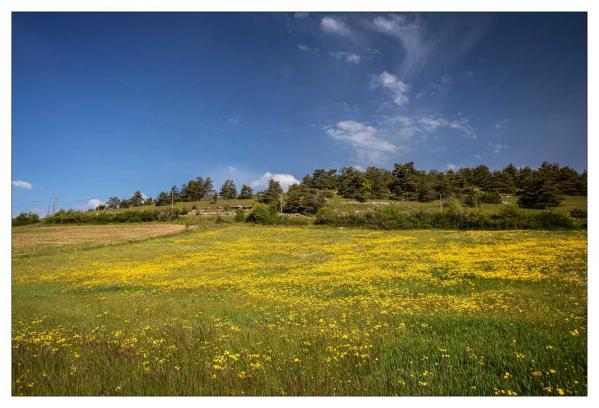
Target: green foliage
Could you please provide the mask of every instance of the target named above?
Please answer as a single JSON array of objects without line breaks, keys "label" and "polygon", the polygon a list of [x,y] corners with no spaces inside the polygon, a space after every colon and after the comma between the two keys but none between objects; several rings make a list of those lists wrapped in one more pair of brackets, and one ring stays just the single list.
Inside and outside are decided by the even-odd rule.
[{"label": "green foliage", "polygon": [[135,207],[140,206],[144,204],[144,200],[143,196],[140,191],[136,191],[129,200],[130,206]]},{"label": "green foliage", "polygon": [[252,209],[246,218],[246,222],[260,224],[269,225],[273,225],[279,223],[279,217],[273,207],[265,204],[257,203]]},{"label": "green foliage", "polygon": [[324,197],[318,190],[314,189],[303,183],[290,186],[286,198],[285,205],[283,211],[287,213],[298,213],[306,215],[312,215],[316,213],[320,207],[324,205],[325,201]]},{"label": "green foliage", "polygon": [[160,210],[152,210],[111,212],[91,213],[72,210],[65,211],[61,210],[55,214],[44,219],[44,223],[53,224],[104,224],[115,223],[138,222],[165,221],[171,221],[177,218],[181,215],[181,210],[174,208],[168,208]]},{"label": "green foliage", "polygon": [[374,229],[430,229],[487,230],[522,229],[572,229],[574,225],[571,218],[561,213],[547,211],[531,214],[521,212],[513,207],[508,207],[496,214],[485,214],[475,210],[467,211],[459,207],[453,207],[444,213],[430,213],[426,212],[404,213],[397,206],[386,206],[377,208],[372,211],[364,213],[352,213],[344,215],[339,215],[327,208],[321,209],[316,216],[315,224],[323,224],[336,226],[369,228]]},{"label": "green foliage", "polygon": [[311,187],[321,190],[337,190],[339,178],[336,169],[331,169],[327,170],[323,169],[317,169],[313,171],[311,179]]},{"label": "green foliage", "polygon": [[246,218],[245,213],[243,210],[237,210],[234,217],[235,222],[245,222]]},{"label": "green foliage", "polygon": [[237,198],[240,199],[251,199],[253,196],[253,190],[250,186],[244,185],[242,185],[240,192]]},{"label": "green foliage", "polygon": [[536,174],[531,174],[529,178],[523,182],[522,188],[518,193],[518,204],[522,207],[526,208],[545,209],[545,208],[558,206],[561,201],[557,189],[549,177],[541,173]]},{"label": "green foliage", "polygon": [[586,220],[587,218],[587,212],[588,211],[576,208],[572,210],[571,209],[570,215],[572,218]]},{"label": "green foliage", "polygon": [[224,199],[232,199],[236,198],[237,194],[236,186],[235,185],[233,181],[234,180],[226,180],[223,184],[220,191],[220,197]]},{"label": "green foliage", "polygon": [[107,202],[107,208],[112,209],[117,209],[120,207],[121,201],[118,197],[114,196],[112,197],[110,197]]},{"label": "green foliage", "polygon": [[480,200],[482,203],[493,204],[501,204],[502,201],[501,196],[498,192],[494,191],[490,191],[488,192],[482,192],[480,196]]},{"label": "green foliage", "polygon": [[169,193],[163,192],[159,193],[159,194],[154,202],[155,206],[163,206],[170,205],[171,203],[171,198]]},{"label": "green foliage", "polygon": [[18,216],[12,219],[12,226],[19,226],[31,224],[38,223],[40,220],[38,215],[34,213],[27,213],[21,212]]},{"label": "green foliage", "polygon": [[279,208],[281,198],[283,191],[281,186],[279,182],[270,178],[267,190],[266,190],[258,197],[258,201],[262,203],[267,204],[275,208]]},{"label": "green foliage", "polygon": [[342,197],[347,198],[355,199],[360,202],[363,202],[370,198],[371,186],[364,173],[352,167],[347,167],[342,169],[342,171],[339,177],[339,181],[338,192]]}]

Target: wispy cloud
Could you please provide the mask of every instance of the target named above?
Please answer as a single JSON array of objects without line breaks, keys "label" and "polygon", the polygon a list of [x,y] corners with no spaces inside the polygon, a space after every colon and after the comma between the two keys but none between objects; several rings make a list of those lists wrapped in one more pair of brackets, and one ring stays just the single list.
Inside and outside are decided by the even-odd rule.
[{"label": "wispy cloud", "polygon": [[349,120],[337,122],[336,127],[326,129],[326,134],[333,139],[347,144],[357,154],[357,159],[363,163],[371,163],[380,164],[391,154],[395,153],[400,149],[396,146],[378,135],[378,130],[376,127],[360,122]]},{"label": "wispy cloud", "polygon": [[20,180],[14,180],[13,182],[12,180],[12,185],[16,188],[31,190],[32,188],[32,184],[26,181]]},{"label": "wispy cloud", "polygon": [[318,52],[318,49],[316,48],[312,48],[304,44],[300,44],[302,43],[298,44],[298,49],[302,51],[311,52]]},{"label": "wispy cloud", "polygon": [[387,71],[383,71],[381,74],[375,75],[371,78],[371,88],[383,88],[391,93],[394,103],[400,107],[409,103],[408,93],[410,88],[409,85],[402,81],[392,74],[388,73]]},{"label": "wispy cloud", "polygon": [[280,183],[285,192],[292,184],[299,184],[300,181],[290,174],[278,174],[272,173],[267,171],[259,178],[251,182],[250,186],[255,189],[266,189],[270,180],[274,180]]},{"label": "wispy cloud", "polygon": [[508,149],[509,147],[508,145],[492,143],[493,142],[490,142],[488,143],[489,149],[490,147],[493,152],[493,153],[498,154]]},{"label": "wispy cloud", "polygon": [[309,14],[308,12],[295,12],[294,15],[295,18],[300,19],[306,18],[310,15]]},{"label": "wispy cloud", "polygon": [[402,47],[404,55],[401,66],[401,71],[403,75],[407,75],[419,70],[424,66],[427,57],[431,50],[433,44],[425,38],[424,21],[417,15],[389,14],[389,15],[375,17],[372,23],[373,28],[380,32],[398,40]]},{"label": "wispy cloud", "polygon": [[350,35],[351,31],[348,25],[343,21],[341,19],[329,16],[324,16],[321,20],[320,24],[321,28],[324,32],[338,35],[342,36],[346,36]]},{"label": "wispy cloud", "polygon": [[500,129],[502,128],[511,122],[511,118],[504,118],[496,123],[495,126],[496,129]]},{"label": "wispy cloud", "polygon": [[341,51],[331,51],[329,54],[334,58],[341,61],[344,61],[351,64],[356,64],[360,63],[361,59],[362,59],[360,55],[354,53]]},{"label": "wispy cloud", "polygon": [[477,137],[468,119],[460,116],[456,118],[448,118],[437,116],[423,116],[418,119],[418,123],[422,126],[423,129],[429,132],[433,132],[439,129],[445,128],[457,130],[474,139],[478,138]]}]

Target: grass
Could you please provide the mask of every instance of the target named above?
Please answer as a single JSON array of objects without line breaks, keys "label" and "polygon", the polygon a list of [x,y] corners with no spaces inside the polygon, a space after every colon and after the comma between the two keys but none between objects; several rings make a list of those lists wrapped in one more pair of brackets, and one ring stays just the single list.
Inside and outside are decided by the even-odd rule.
[{"label": "grass", "polygon": [[44,253],[53,253],[65,248],[71,249],[85,249],[100,246],[113,245],[131,241],[145,239],[162,235],[181,232],[185,226],[169,224],[144,224],[120,225],[107,225],[103,226],[85,225],[68,226],[33,224],[27,226],[13,227],[12,240],[12,256],[32,255]]},{"label": "grass", "polygon": [[[475,231],[380,231],[307,227],[256,226],[243,224],[203,225],[183,233],[137,241],[82,249],[76,244],[67,244],[59,250],[13,257],[13,395],[574,395],[587,395],[586,328],[587,242],[586,231]],[[14,230],[18,233],[36,235],[37,229]]]},{"label": "grass", "polygon": [[[415,212],[419,211],[434,212],[439,212],[439,200],[424,203],[413,201],[402,201],[383,199],[369,200],[363,203],[350,199],[346,199],[336,194],[331,198],[327,199],[327,205],[340,212],[355,211],[366,211],[371,210],[377,207],[391,205],[397,206],[406,212]],[[193,207],[203,210],[215,209],[217,207],[228,207],[240,205],[245,206],[252,206],[256,201],[252,199],[245,199],[241,200],[237,199],[218,199],[215,204],[208,200],[189,202],[178,202],[173,205],[177,208],[186,208],[189,210]],[[562,201],[558,207],[548,209],[548,210],[562,212],[568,214],[573,208],[587,210],[587,198],[584,196],[563,196]],[[497,213],[499,210],[507,205],[517,205],[517,196],[502,194],[502,204],[488,204],[482,203],[480,206],[481,211],[488,213]],[[112,211],[147,210],[149,209],[164,208],[152,205],[134,207],[123,209],[105,211]],[[522,211],[534,213],[543,210],[529,209],[522,209]]]}]

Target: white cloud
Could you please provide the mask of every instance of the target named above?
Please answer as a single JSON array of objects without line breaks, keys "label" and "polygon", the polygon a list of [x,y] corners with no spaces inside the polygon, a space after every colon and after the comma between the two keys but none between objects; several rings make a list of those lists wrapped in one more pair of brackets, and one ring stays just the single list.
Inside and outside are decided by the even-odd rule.
[{"label": "white cloud", "polygon": [[303,44],[298,44],[298,49],[302,51],[311,51],[311,48]]},{"label": "white cloud", "polygon": [[233,116],[228,118],[226,123],[227,123],[228,126],[235,127],[239,125],[240,123],[240,118],[237,116]]},{"label": "white cloud", "polygon": [[21,180],[14,180],[13,182],[12,180],[12,185],[17,188],[25,189],[29,190],[32,189],[32,184],[28,182]]},{"label": "white cloud", "polygon": [[305,18],[309,16],[309,13],[307,12],[295,12],[294,15],[295,18],[301,19]]},{"label": "white cloud", "polygon": [[466,135],[476,140],[476,136],[474,130],[470,124],[468,119],[460,116],[454,119],[450,119],[438,116],[423,116],[418,119],[418,122],[426,132],[433,132],[441,128],[446,128],[458,130],[462,131]]},{"label": "white cloud", "polygon": [[351,64],[356,64],[360,63],[361,59],[361,56],[357,54],[348,52],[338,51],[331,51],[329,54],[334,58],[341,61],[344,61]]},{"label": "white cloud", "polygon": [[407,94],[409,90],[409,85],[402,81],[392,74],[388,73],[387,71],[383,71],[381,74],[373,76],[371,79],[371,87],[376,88],[380,87],[386,89],[391,93],[393,100],[396,105],[401,106],[408,104],[409,99]]},{"label": "white cloud", "polygon": [[451,163],[447,163],[445,167],[446,167],[447,170],[450,170],[454,171],[458,170],[459,166],[455,164]]},{"label": "white cloud", "polygon": [[398,147],[378,135],[378,131],[375,127],[356,121],[347,120],[338,122],[335,128],[330,128],[326,130],[327,135],[334,139],[347,144],[354,150],[357,155],[359,160],[365,163],[381,163],[387,155],[398,152]]},{"label": "white cloud", "polygon": [[423,132],[423,131],[418,125],[417,121],[416,121],[410,117],[403,115],[395,115],[387,118],[383,121],[383,125],[389,134],[393,135],[397,135],[400,139],[404,140],[408,140],[412,138],[416,135]]},{"label": "white cloud", "polygon": [[434,45],[434,42],[425,38],[424,24],[418,16],[413,15],[409,17],[402,14],[390,14],[387,16],[379,16],[375,18],[372,23],[372,27],[376,30],[389,36],[395,38],[400,42],[404,52],[400,71],[404,76],[420,69],[424,66],[426,59]]},{"label": "white cloud", "polygon": [[348,36],[351,32],[350,28],[346,23],[339,19],[330,16],[326,16],[321,19],[321,29],[326,32],[343,36]]},{"label": "white cloud", "polygon": [[506,125],[511,122],[511,118],[506,118],[499,121],[495,124],[495,128],[497,129],[501,129],[502,128]]},{"label": "white cloud", "polygon": [[255,189],[266,189],[270,180],[272,179],[280,183],[284,191],[287,191],[288,187],[293,184],[300,183],[293,175],[289,174],[274,174],[270,172],[265,172],[261,177],[251,182],[250,186]]},{"label": "white cloud", "polygon": [[87,209],[94,209],[98,207],[99,206],[105,204],[100,199],[96,198],[91,198],[87,203]]},{"label": "white cloud", "polygon": [[510,147],[507,145],[501,144],[497,144],[490,142],[489,141],[488,145],[493,151],[496,154],[498,154],[508,149]]}]

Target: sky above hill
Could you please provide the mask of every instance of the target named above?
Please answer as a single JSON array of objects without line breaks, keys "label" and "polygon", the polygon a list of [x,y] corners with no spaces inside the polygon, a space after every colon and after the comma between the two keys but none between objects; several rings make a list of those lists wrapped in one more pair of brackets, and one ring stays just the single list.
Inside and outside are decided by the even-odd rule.
[{"label": "sky above hill", "polygon": [[13,214],[32,209],[32,200],[42,216],[56,196],[61,207],[85,208],[114,195],[129,196],[137,189],[150,196],[199,176],[211,176],[218,187],[227,178],[260,190],[272,176],[288,185],[316,168],[367,167],[371,165],[390,168],[396,162],[414,161],[418,168],[439,170],[484,164],[495,170],[508,164],[538,166],[544,159],[581,170],[587,168],[587,25],[584,13],[349,13],[13,13],[13,99],[12,172]]}]

